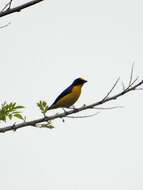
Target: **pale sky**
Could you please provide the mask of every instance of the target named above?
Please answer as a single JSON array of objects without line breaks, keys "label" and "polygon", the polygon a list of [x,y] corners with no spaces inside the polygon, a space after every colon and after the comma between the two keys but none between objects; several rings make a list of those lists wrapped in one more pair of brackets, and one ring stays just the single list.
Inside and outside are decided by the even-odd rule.
[{"label": "pale sky", "polygon": [[[75,78],[82,77],[88,80],[83,89],[82,95],[75,106],[92,103],[99,100],[104,97],[118,77],[121,76],[121,81],[114,93],[121,91],[121,82],[123,81],[128,84],[130,71],[132,63],[135,62],[135,76],[143,77],[143,26],[142,22],[143,14],[142,8],[143,2],[138,0],[134,1],[124,0],[117,1],[113,0],[106,1],[106,0],[97,1],[93,0],[49,0],[15,14],[0,19],[0,26],[10,22],[10,26],[0,30],[0,45],[1,69],[0,73],[1,89],[1,102],[8,101],[13,101],[26,106],[24,113],[29,120],[41,117],[40,113],[36,107],[36,102],[42,99],[46,100],[49,105],[53,102],[59,93],[71,83]],[[1,165],[0,170],[1,190],[23,190],[28,189],[41,190],[96,190],[143,190],[143,150],[142,152],[143,138],[142,116],[143,110],[142,100],[143,92],[137,90],[105,106],[125,106],[121,109],[104,111],[92,118],[76,119],[66,119],[64,124],[61,119],[53,122],[55,129],[50,130],[29,127],[21,129],[15,132],[9,132],[0,135],[0,148],[1,152],[0,161]],[[78,114],[80,115],[87,114],[96,112],[91,110]],[[15,5],[20,4],[27,1],[22,1],[14,0]],[[0,4],[1,8],[6,1],[2,0]],[[54,110],[50,114],[59,112],[62,110]]]}]

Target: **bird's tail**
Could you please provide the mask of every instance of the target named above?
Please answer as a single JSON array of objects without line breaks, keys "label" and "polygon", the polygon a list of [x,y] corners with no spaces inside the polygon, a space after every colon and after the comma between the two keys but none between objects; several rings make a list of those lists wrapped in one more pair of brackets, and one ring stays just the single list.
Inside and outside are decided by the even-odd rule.
[{"label": "bird's tail", "polygon": [[55,105],[52,104],[48,109],[49,110],[55,109],[56,108]]},{"label": "bird's tail", "polygon": [[49,110],[53,109],[52,108],[51,105],[48,109]]}]

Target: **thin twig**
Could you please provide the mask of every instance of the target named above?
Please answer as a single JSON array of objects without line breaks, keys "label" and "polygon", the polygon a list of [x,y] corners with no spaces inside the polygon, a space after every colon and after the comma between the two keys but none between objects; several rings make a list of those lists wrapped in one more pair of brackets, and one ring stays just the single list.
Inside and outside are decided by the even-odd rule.
[{"label": "thin twig", "polygon": [[123,92],[125,90],[125,86],[123,81],[122,84]]},{"label": "thin twig", "polygon": [[9,10],[11,8],[12,2],[14,0],[10,0],[8,8]]},{"label": "thin twig", "polygon": [[7,8],[8,4],[6,4],[2,9],[0,12],[4,12]]},{"label": "thin twig", "polygon": [[86,118],[95,116],[99,114],[101,112],[97,112],[94,114],[87,115],[81,116],[67,116],[67,118],[73,118],[71,119],[80,118]]},{"label": "thin twig", "polygon": [[130,86],[132,82],[134,69],[134,61],[132,65],[130,77],[129,84],[128,86]]},{"label": "thin twig", "polygon": [[0,30],[1,29],[8,27],[11,23],[12,22],[8,22],[7,24],[0,26]]},{"label": "thin twig", "polygon": [[129,89],[133,84],[134,86],[134,84],[139,78],[140,77],[136,77],[131,83],[129,86]]},{"label": "thin twig", "polygon": [[143,88],[138,88],[135,90],[143,90]]},{"label": "thin twig", "polygon": [[104,100],[109,96],[116,86],[120,79],[120,76],[116,81],[113,86],[107,94],[103,99]]},{"label": "thin twig", "polygon": [[130,84],[124,91],[128,90],[128,88],[129,90],[131,86],[132,87],[139,78],[140,77],[136,77]]},{"label": "thin twig", "polygon": [[12,1],[11,1],[7,4],[5,6],[0,13],[0,17],[1,17],[17,12],[19,12],[24,9],[34,5],[43,1],[46,1],[44,0],[32,0],[28,2],[20,5],[16,7],[11,8],[11,5]]},{"label": "thin twig", "polygon": [[13,0],[11,0],[3,7],[4,8],[0,11],[3,12],[11,8],[11,5]]},{"label": "thin twig", "polygon": [[112,107],[95,107],[92,109],[103,110],[109,110],[116,109],[125,108],[122,106],[116,106]]}]

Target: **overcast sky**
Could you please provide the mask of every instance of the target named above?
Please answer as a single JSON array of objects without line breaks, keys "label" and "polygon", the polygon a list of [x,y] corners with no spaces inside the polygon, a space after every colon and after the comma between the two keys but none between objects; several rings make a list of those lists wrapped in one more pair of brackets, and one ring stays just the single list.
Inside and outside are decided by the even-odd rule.
[{"label": "overcast sky", "polygon": [[[104,97],[118,77],[121,76],[121,81],[114,93],[121,91],[121,82],[124,81],[126,85],[128,84],[130,71],[132,63],[135,62],[135,76],[143,77],[143,10],[142,12],[143,2],[140,0],[133,1],[125,0],[102,0],[98,1],[92,0],[49,0],[15,14],[0,19],[0,25],[12,22],[9,26],[0,30],[0,78],[1,84],[0,97],[0,102],[8,101],[13,101],[26,106],[24,114],[27,115],[27,119],[35,119],[41,117],[40,113],[36,107],[36,102],[41,99],[47,101],[49,105],[53,102],[59,93],[70,84],[75,78],[82,77],[88,80],[83,89],[81,97],[75,106],[92,103],[99,100]],[[6,190],[12,189],[17,190],[23,190],[28,189],[41,190],[96,190],[143,190],[143,153],[142,149],[143,143],[143,131],[142,120],[143,106],[142,101],[143,91],[137,91],[122,97],[106,106],[125,106],[121,109],[104,111],[92,118],[76,119],[66,119],[64,124],[60,119],[53,122],[55,129],[41,129],[29,127],[21,129],[15,132],[9,132],[0,135],[0,161],[1,165],[0,169],[1,189]],[[13,0],[16,5],[27,1]],[[93,113],[95,111],[87,111],[78,115]],[[48,113],[50,114],[59,112],[62,110],[55,110]],[[2,7],[6,1],[2,0],[0,6]]]}]

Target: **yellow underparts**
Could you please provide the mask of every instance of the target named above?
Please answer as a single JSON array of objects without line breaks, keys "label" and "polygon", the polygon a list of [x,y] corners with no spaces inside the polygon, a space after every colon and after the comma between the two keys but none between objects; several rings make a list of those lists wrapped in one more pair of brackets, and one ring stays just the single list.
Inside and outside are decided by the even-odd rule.
[{"label": "yellow underparts", "polygon": [[58,108],[62,107],[65,108],[63,107],[67,108],[73,105],[78,99],[81,93],[81,91],[82,85],[76,85],[78,86],[74,86],[71,93],[68,94],[59,100],[54,107],[54,108]]}]

